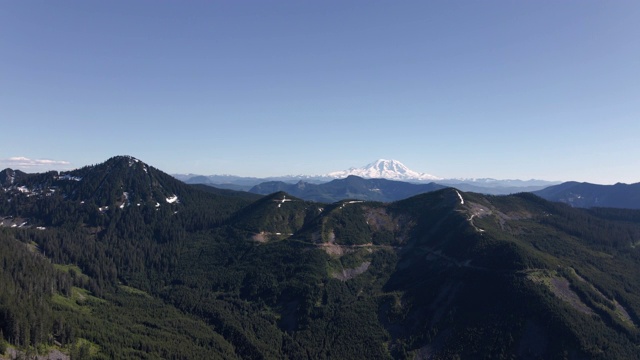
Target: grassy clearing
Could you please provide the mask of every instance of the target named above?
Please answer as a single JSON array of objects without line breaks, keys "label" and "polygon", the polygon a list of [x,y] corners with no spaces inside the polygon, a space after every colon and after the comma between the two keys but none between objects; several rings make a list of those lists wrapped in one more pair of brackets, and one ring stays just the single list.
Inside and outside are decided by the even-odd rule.
[{"label": "grassy clearing", "polygon": [[64,307],[81,313],[88,314],[90,313],[90,307],[86,304],[90,301],[95,302],[105,302],[105,300],[92,296],[88,290],[76,287],[73,287],[71,296],[67,297],[60,294],[54,294],[52,298],[53,303],[62,307]]},{"label": "grassy clearing", "polygon": [[59,294],[55,294],[52,298],[53,303],[62,307],[70,309],[76,312],[84,313],[88,314],[90,312],[88,308],[81,305],[75,300],[71,297],[66,297]]},{"label": "grassy clearing", "polygon": [[89,281],[90,279],[88,275],[84,274],[80,268],[77,265],[73,264],[54,264],[54,268],[59,271],[65,272],[75,277],[83,278],[85,281]]},{"label": "grassy clearing", "polygon": [[146,292],[136,288],[124,285],[120,285],[119,288],[129,294],[133,295],[142,296],[144,297],[151,298],[151,295],[150,295]]},{"label": "grassy clearing", "polygon": [[551,282],[550,282],[553,277],[557,276],[557,272],[555,271],[543,269],[538,269],[525,272],[528,279],[534,282],[543,284],[551,288]]},{"label": "grassy clearing", "polygon": [[71,354],[71,358],[92,358],[98,354],[101,350],[100,346],[84,338],[78,338],[75,343],[67,345],[63,350],[63,351]]},{"label": "grassy clearing", "polygon": [[83,274],[82,270],[76,265],[72,264],[54,264],[54,268],[56,268],[58,270],[68,273],[72,270],[78,274]]}]

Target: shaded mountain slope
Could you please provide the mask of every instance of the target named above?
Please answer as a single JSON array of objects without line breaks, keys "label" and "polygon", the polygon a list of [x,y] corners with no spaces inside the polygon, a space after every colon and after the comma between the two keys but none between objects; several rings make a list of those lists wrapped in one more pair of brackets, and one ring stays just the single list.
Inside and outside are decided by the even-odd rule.
[{"label": "shaded mountain slope", "polygon": [[566,182],[561,184],[553,186],[534,192],[537,195],[551,201],[557,201],[565,203],[575,207],[585,208],[598,207],[626,208],[631,209],[640,209],[640,183],[630,184],[600,185],[588,183]]},{"label": "shaded mountain slope", "polygon": [[[508,349],[518,356],[532,358],[555,358],[567,353],[576,358],[614,358],[613,352],[623,357],[635,358],[634,349],[637,343],[638,301],[634,290],[628,289],[619,279],[635,276],[623,269],[630,267],[637,269],[638,255],[629,243],[639,236],[637,225],[619,224],[621,231],[631,231],[619,245],[607,243],[607,232],[602,229],[603,222],[582,212],[545,202],[528,194],[506,197],[484,197],[472,194],[462,194],[465,203],[448,210],[443,204],[457,200],[451,193],[446,197],[439,192],[425,196],[441,196],[440,209],[423,208],[419,211],[425,218],[416,229],[418,241],[410,246],[387,285],[387,290],[404,291],[403,301],[396,300],[389,304],[391,314],[400,314],[390,326],[401,336],[430,332],[418,352],[448,357],[465,354],[471,358]],[[592,237],[577,237],[567,223],[586,225],[585,233],[592,232]],[[615,345],[599,347],[604,338],[618,339]],[[479,336],[486,341],[469,347],[469,340]],[[422,205],[414,198],[401,205],[414,207]],[[412,305],[404,310],[403,302]],[[621,302],[630,305],[622,310]],[[454,318],[447,312],[455,309]],[[541,318],[540,312],[550,316]],[[434,334],[434,326],[441,331]]]},{"label": "shaded mountain slope", "polygon": [[14,185],[14,183],[18,182],[24,178],[27,174],[19,170],[15,170],[7,168],[0,172],[0,185],[4,188],[8,188]]},{"label": "shaded mountain slope", "polygon": [[250,193],[246,191],[230,189],[214,187],[214,186],[202,184],[192,184],[191,186],[196,189],[200,190],[214,194],[240,198],[251,201],[255,201],[263,197],[263,195]]}]

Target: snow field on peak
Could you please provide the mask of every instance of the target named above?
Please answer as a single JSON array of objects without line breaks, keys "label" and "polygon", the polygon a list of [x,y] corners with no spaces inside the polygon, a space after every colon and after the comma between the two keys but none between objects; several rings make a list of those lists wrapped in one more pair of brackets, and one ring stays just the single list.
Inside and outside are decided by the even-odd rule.
[{"label": "snow field on peak", "polygon": [[400,162],[396,160],[389,160],[381,159],[360,168],[351,168],[348,170],[332,172],[325,176],[336,178],[343,178],[352,175],[364,178],[381,178],[395,180],[439,180],[440,178],[429,174],[416,172],[410,169]]}]

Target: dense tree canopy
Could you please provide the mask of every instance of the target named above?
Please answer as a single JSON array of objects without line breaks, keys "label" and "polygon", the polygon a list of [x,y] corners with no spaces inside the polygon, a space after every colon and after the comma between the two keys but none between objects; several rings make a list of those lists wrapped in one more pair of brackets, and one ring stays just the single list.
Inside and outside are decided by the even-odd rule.
[{"label": "dense tree canopy", "polygon": [[[11,345],[26,353],[43,353],[55,346],[77,358],[292,358],[510,358],[637,358],[640,341],[640,217],[636,211],[613,209],[581,210],[543,200],[533,195],[487,196],[445,189],[389,204],[353,201],[322,205],[278,193],[258,199],[245,193],[207,191],[187,186],[140,162],[123,157],[67,174],[50,173],[22,177],[27,181],[0,192],[0,214],[8,225],[0,230],[0,351]],[[29,189],[30,193],[16,190],[18,185]]]}]

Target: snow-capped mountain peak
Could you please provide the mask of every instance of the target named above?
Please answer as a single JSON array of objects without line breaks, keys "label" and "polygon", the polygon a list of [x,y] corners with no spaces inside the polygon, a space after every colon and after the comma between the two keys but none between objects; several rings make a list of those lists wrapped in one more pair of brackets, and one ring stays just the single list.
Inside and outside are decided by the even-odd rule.
[{"label": "snow-capped mountain peak", "polygon": [[416,172],[412,170],[397,160],[392,160],[380,159],[361,168],[351,168],[348,170],[332,172],[326,175],[327,177],[336,178],[344,178],[348,176],[353,175],[365,178],[382,178],[394,180],[415,181],[422,181],[439,180],[440,178],[429,174]]}]

